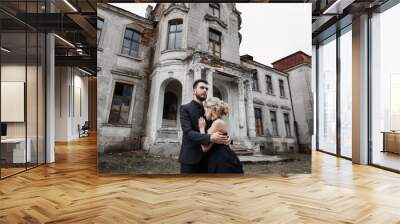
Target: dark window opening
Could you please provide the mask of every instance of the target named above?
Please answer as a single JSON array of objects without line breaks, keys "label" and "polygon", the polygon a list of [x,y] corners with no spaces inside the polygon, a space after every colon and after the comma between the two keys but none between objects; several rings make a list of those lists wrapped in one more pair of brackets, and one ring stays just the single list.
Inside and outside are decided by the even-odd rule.
[{"label": "dark window opening", "polygon": [[133,85],[126,84],[117,82],[115,85],[114,93],[113,97],[112,102],[109,119],[109,123],[114,124],[127,124],[129,119],[130,104],[131,102],[132,97]]},{"label": "dark window opening", "polygon": [[172,120],[177,120],[177,112],[178,102],[178,98],[175,94],[171,92],[166,92],[164,98],[163,115],[163,119]]},{"label": "dark window opening", "polygon": [[275,111],[270,111],[271,126],[272,128],[272,136],[278,136],[278,127],[276,113]]},{"label": "dark window opening", "polygon": [[210,29],[209,32],[209,53],[216,57],[220,58],[221,56],[221,33],[217,31]]},{"label": "dark window opening", "polygon": [[256,133],[257,136],[260,136],[264,134],[262,120],[262,112],[261,108],[254,108],[255,117]]},{"label": "dark window opening", "polygon": [[266,75],[267,92],[267,94],[272,95],[273,95],[273,91],[272,78],[270,75]]}]

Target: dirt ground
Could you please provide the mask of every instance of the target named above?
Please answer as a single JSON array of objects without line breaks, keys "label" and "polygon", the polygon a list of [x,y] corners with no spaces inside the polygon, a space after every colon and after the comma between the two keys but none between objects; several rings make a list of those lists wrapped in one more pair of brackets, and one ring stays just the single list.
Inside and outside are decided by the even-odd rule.
[{"label": "dirt ground", "polygon": [[[147,154],[142,151],[133,151],[135,152],[112,153],[99,155],[99,173],[126,173],[134,175],[137,174],[179,174],[180,164],[176,158],[169,158],[151,155]],[[311,154],[297,154],[281,154],[279,155],[288,158],[283,162],[279,162],[247,163],[243,164],[243,167],[245,174],[254,174],[258,175],[275,174],[298,174],[311,173]]]}]

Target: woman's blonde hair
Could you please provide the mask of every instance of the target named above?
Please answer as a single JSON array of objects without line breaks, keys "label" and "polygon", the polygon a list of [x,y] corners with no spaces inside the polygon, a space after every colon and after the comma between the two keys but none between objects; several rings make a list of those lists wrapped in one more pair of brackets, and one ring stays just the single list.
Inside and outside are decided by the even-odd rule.
[{"label": "woman's blonde hair", "polygon": [[204,107],[211,109],[211,112],[215,114],[216,116],[221,117],[227,115],[229,111],[229,107],[227,103],[223,101],[216,97],[212,97],[208,99],[207,99],[204,104]]}]

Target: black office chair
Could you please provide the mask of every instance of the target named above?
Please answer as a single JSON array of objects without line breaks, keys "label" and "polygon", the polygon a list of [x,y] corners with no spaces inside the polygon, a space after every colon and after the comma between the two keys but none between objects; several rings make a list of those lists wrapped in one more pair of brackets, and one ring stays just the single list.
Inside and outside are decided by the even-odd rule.
[{"label": "black office chair", "polygon": [[79,138],[81,137],[85,137],[89,136],[89,132],[90,126],[89,121],[85,121],[84,125],[81,127],[79,127],[81,125],[78,125],[79,132]]}]

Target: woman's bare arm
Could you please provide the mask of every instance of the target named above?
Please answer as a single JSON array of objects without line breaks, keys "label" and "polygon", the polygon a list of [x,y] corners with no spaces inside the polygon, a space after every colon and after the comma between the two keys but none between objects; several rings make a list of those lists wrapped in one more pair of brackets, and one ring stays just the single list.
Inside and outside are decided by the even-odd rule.
[{"label": "woman's bare arm", "polygon": [[[225,125],[223,120],[219,119],[215,121],[214,121],[210,128],[209,128],[207,132],[208,134],[212,134],[216,132],[219,132],[224,133],[225,131]],[[212,146],[215,143],[210,143],[206,145],[201,145],[203,152],[207,152]],[[205,134],[205,130],[203,129],[201,129],[200,132],[204,134]]]}]

